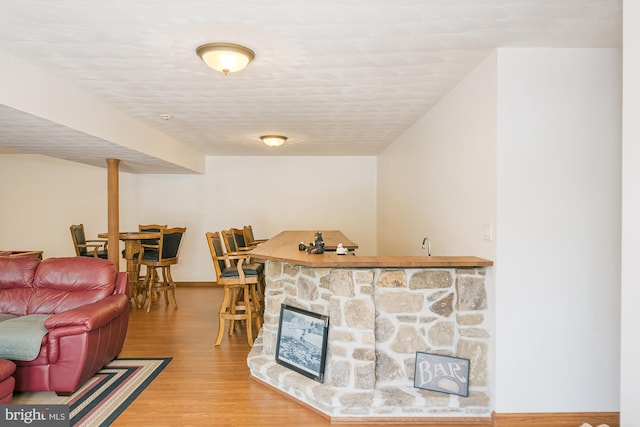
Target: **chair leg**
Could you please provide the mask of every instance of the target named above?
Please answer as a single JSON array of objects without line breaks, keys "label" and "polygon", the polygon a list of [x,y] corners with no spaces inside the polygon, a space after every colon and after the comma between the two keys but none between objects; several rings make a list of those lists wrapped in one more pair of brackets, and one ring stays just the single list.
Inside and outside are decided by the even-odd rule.
[{"label": "chair leg", "polygon": [[258,281],[257,287],[256,290],[257,294],[257,298],[260,303],[261,309],[260,307],[260,312],[263,316],[264,312],[265,286],[266,288],[264,276],[262,279]]},{"label": "chair leg", "polygon": [[247,341],[252,348],[254,341],[254,330],[253,321],[255,317],[256,327],[259,330],[262,325],[259,312],[261,308],[256,291],[256,287],[253,283],[252,285],[229,285],[224,287],[224,294],[219,311],[219,326],[216,341],[216,345],[220,345],[224,334],[225,324],[225,320],[229,322],[228,331],[228,335],[232,335],[238,322],[242,321],[246,321]]},{"label": "chair leg", "polygon": [[[173,281],[173,277],[171,277],[171,265],[162,268],[162,276],[164,279],[164,283],[166,287],[164,289],[164,303],[168,305],[170,300],[174,308],[178,308],[178,303],[176,300],[176,282]],[[168,300],[167,298],[167,294],[169,294]]]},{"label": "chair leg", "polygon": [[[149,282],[151,279],[152,270],[148,267],[146,273],[143,279],[138,285],[138,295],[139,301],[137,301],[140,309],[143,309],[147,301],[148,297],[148,290]],[[148,302],[151,304],[151,301]]]},{"label": "chair leg", "polygon": [[230,315],[229,320],[229,324],[228,335],[231,336],[235,331],[237,326],[236,319],[237,315],[239,314],[237,310],[239,309],[243,309],[243,307],[238,305],[238,301],[242,296],[242,288],[233,287],[231,290],[231,297],[229,305],[229,313]]},{"label": "chair leg", "polygon": [[140,275],[140,266],[138,263],[137,270],[137,275],[136,273],[135,281],[131,282],[131,296],[133,299],[135,305],[138,310],[143,308],[146,301],[146,274],[143,276]]},{"label": "chair leg", "polygon": [[[250,299],[252,292],[255,298],[255,292],[251,291],[250,293],[249,289],[245,289],[244,295],[244,299],[246,318],[247,341],[248,341],[250,347],[254,346],[253,345],[252,320],[252,303]],[[253,290],[255,288],[252,286],[249,287]]]},{"label": "chair leg", "polygon": [[158,277],[156,269],[152,267],[149,267],[150,272],[147,273],[147,282],[146,280],[147,288],[146,290],[147,294],[147,298],[149,301],[147,308],[147,312],[149,312],[152,304],[153,304],[153,290],[158,279]]},{"label": "chair leg", "polygon": [[160,298],[160,294],[161,292],[166,306],[170,303],[169,302],[167,294],[167,284],[166,271],[166,267],[161,267],[162,277],[162,282],[159,282],[157,288],[158,298]]},{"label": "chair leg", "polygon": [[140,276],[141,264],[137,261],[135,272],[135,279],[130,278],[130,293],[131,297],[134,301],[134,303],[137,309],[141,309],[140,300],[140,284],[145,278]]},{"label": "chair leg", "polygon": [[231,301],[230,288],[225,285],[223,299],[220,306],[219,313],[219,325],[218,332],[216,340],[215,345],[220,345],[223,337],[225,325],[225,319],[224,315],[229,307],[230,299]]},{"label": "chair leg", "polygon": [[[257,289],[258,285],[250,287],[251,297],[252,301],[256,301],[255,302],[253,309],[256,320],[256,329],[259,330],[262,325],[262,310],[261,299],[259,295],[259,289]],[[251,321],[251,318],[248,319]]]}]

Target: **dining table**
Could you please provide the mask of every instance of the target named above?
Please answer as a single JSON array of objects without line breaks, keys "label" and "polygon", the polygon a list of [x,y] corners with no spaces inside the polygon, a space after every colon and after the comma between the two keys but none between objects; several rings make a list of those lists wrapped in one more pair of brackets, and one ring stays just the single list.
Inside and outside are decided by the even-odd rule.
[{"label": "dining table", "polygon": [[[118,234],[119,240],[124,241],[124,257],[126,261],[126,270],[128,274],[131,294],[131,298],[133,298],[136,308],[140,309],[145,301],[146,293],[144,289],[141,289],[142,284],[139,279],[140,263],[139,258],[142,248],[140,241],[150,239],[158,239],[162,236],[160,232],[152,231],[123,231]],[[98,238],[107,238],[109,233],[102,233],[98,234]]]}]

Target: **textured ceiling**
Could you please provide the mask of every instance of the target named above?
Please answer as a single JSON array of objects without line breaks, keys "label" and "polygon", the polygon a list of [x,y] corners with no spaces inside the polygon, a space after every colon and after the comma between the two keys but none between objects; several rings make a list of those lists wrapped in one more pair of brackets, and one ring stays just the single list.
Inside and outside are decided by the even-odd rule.
[{"label": "textured ceiling", "polygon": [[[1,0],[0,5],[0,50],[68,83],[141,122],[202,153],[213,155],[376,155],[419,118],[496,47],[621,47],[622,0],[222,0],[101,0]],[[172,172],[181,169],[140,151],[44,120],[34,113],[0,106],[0,148],[21,149],[104,167],[104,157],[120,157],[131,172]],[[208,69],[195,54],[196,46],[213,40],[243,44],[256,52],[256,58],[245,71],[227,76]],[[275,149],[264,146],[257,137],[264,134],[282,134],[290,137],[286,144]],[[165,123],[160,117],[167,113],[174,117]]]}]

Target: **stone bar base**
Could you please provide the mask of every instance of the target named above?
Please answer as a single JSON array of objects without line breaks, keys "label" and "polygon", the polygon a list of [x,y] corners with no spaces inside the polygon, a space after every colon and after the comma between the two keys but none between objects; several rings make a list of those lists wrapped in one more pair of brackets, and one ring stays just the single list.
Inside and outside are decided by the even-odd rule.
[{"label": "stone bar base", "polygon": [[[266,266],[265,317],[264,325],[248,357],[248,365],[253,376],[332,418],[361,417],[490,417],[493,407],[488,387],[487,353],[489,342],[488,308],[486,290],[486,269],[482,267],[454,268],[329,268],[307,267],[268,260]],[[280,309],[282,303],[330,316],[330,325],[324,383],[319,383],[276,363],[275,355]],[[412,386],[416,351],[455,356],[471,360],[469,396],[465,397],[419,389]]]}]

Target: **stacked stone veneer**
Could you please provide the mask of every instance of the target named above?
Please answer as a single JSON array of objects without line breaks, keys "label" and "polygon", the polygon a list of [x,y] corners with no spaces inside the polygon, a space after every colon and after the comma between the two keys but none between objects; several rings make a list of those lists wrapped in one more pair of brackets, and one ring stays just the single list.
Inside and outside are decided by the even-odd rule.
[{"label": "stacked stone veneer", "polygon": [[[484,268],[384,269],[372,268],[311,268],[267,260],[266,267],[265,315],[264,325],[248,357],[248,364],[252,375],[332,417],[397,417],[490,416],[492,403],[488,389],[488,373],[487,354],[489,343],[486,272]],[[317,382],[276,363],[275,356],[280,309],[282,303],[330,316],[330,324],[324,383]],[[415,355],[418,350],[470,359],[470,394],[464,397],[418,389],[413,386]]]}]

